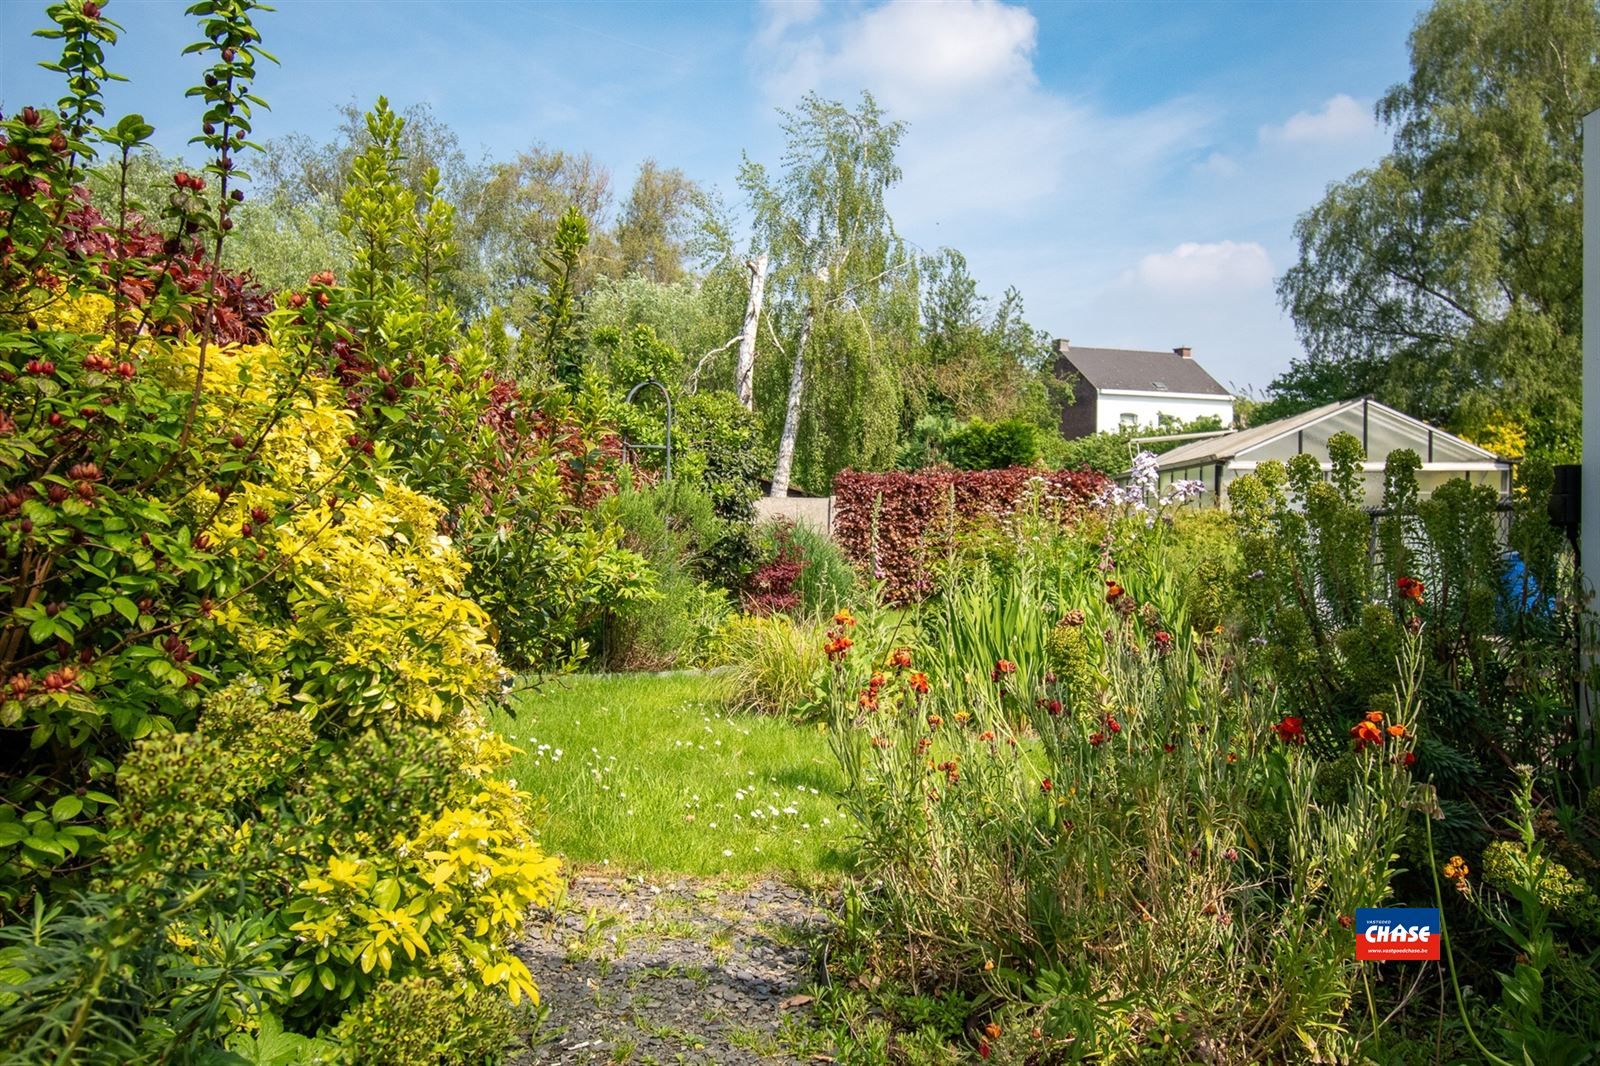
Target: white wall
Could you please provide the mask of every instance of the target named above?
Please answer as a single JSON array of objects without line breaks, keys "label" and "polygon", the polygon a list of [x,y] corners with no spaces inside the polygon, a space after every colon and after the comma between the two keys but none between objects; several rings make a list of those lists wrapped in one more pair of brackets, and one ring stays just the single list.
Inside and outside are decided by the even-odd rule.
[{"label": "white wall", "polygon": [[1096,406],[1096,432],[1116,432],[1122,423],[1124,413],[1136,415],[1140,428],[1154,429],[1160,425],[1160,415],[1165,414],[1185,422],[1204,416],[1215,416],[1221,418],[1223,428],[1231,428],[1233,420],[1232,397],[1193,397],[1186,395],[1127,394],[1109,390],[1100,390]]}]

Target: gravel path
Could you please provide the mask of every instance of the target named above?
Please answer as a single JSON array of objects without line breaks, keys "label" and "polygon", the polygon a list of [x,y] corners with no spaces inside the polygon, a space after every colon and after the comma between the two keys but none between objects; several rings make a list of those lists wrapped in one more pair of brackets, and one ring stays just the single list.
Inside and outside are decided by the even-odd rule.
[{"label": "gravel path", "polygon": [[570,880],[565,901],[552,910],[536,914],[518,951],[537,980],[550,1014],[519,1064],[566,1063],[714,1063],[720,1066],[827,1061],[825,1043],[811,1026],[805,991],[814,980],[811,941],[830,921],[828,901],[775,881],[734,884],[692,879],[616,879],[580,874]]}]

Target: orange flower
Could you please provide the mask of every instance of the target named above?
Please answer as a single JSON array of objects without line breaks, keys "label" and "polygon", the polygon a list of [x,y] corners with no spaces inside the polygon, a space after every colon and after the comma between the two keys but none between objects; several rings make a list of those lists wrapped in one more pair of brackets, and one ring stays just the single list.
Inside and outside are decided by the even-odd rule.
[{"label": "orange flower", "polygon": [[1349,731],[1355,740],[1355,747],[1358,752],[1370,746],[1378,746],[1382,744],[1384,737],[1383,731],[1370,718],[1360,722]]},{"label": "orange flower", "polygon": [[1405,726],[1400,724],[1394,724],[1387,727],[1386,731],[1390,737],[1398,738],[1402,738],[1406,735],[1407,731]]},{"label": "orange flower", "polygon": [[866,710],[876,710],[879,705],[878,699],[874,691],[868,690],[862,692],[859,697],[858,702],[861,707]]},{"label": "orange flower", "polygon": [[889,659],[890,666],[901,669],[908,668],[912,665],[912,656],[910,650],[904,647],[901,647],[894,650]]},{"label": "orange flower", "polygon": [[870,690],[875,691],[881,688],[885,682],[884,676],[880,673],[874,673],[869,679],[868,686]]},{"label": "orange flower", "polygon": [[879,736],[875,736],[871,738],[871,745],[875,748],[884,749],[892,746],[892,741],[887,738]]},{"label": "orange flower", "polygon": [[985,1026],[984,1033],[991,1039],[998,1039],[1002,1031],[1000,1026],[994,1022],[990,1022]]},{"label": "orange flower", "polygon": [[857,621],[851,612],[845,608],[841,608],[833,617],[833,621],[836,625],[852,627],[856,625]]},{"label": "orange flower", "polygon": [[1384,719],[1383,713],[1379,711],[1369,711],[1365,717],[1365,721],[1372,723],[1376,725],[1382,723]]},{"label": "orange flower", "polygon": [[930,715],[927,719],[929,726],[934,729],[939,728],[943,723],[942,717],[938,715]]},{"label": "orange flower", "polygon": [[829,659],[835,661],[843,659],[853,645],[853,640],[841,633],[832,633],[829,640],[824,646],[825,653]]},{"label": "orange flower", "polygon": [[1464,880],[1469,874],[1469,867],[1460,855],[1454,855],[1447,861],[1442,870],[1443,875],[1448,879],[1456,881]]},{"label": "orange flower", "polygon": [[1401,597],[1420,605],[1424,602],[1424,595],[1425,587],[1424,582],[1419,579],[1408,576],[1400,576],[1395,583]]},{"label": "orange flower", "polygon": [[1001,680],[1001,678],[1015,673],[1017,669],[1016,664],[1006,659],[1002,658],[997,661],[991,672],[991,679],[997,682]]},{"label": "orange flower", "polygon": [[989,731],[985,731],[977,738],[982,742],[991,742],[995,740],[995,733],[991,730]]},{"label": "orange flower", "polygon": [[1053,789],[1053,783],[1050,778],[1046,777],[1041,780],[1040,787],[1042,793],[1049,794]]},{"label": "orange flower", "polygon": [[1105,583],[1106,585],[1106,599],[1108,603],[1114,602],[1125,594],[1125,589],[1118,583],[1115,580],[1107,579]]},{"label": "orange flower", "polygon": [[910,688],[915,692],[922,694],[928,693],[929,689],[929,682],[925,673],[919,672],[914,672],[909,675],[907,682]]}]

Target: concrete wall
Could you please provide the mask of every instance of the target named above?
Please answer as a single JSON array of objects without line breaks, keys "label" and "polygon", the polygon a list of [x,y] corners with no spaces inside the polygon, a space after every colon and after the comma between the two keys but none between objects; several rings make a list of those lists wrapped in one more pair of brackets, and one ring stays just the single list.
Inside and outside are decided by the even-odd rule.
[{"label": "concrete wall", "polygon": [[755,500],[756,518],[758,522],[781,518],[790,520],[798,525],[806,525],[826,535],[831,535],[834,497],[762,497]]},{"label": "concrete wall", "polygon": [[1094,431],[1100,432],[1116,432],[1119,428],[1124,414],[1133,414],[1139,427],[1149,429],[1159,426],[1161,415],[1166,414],[1184,422],[1207,416],[1216,416],[1222,420],[1222,428],[1231,428],[1233,420],[1233,406],[1231,397],[1193,397],[1181,394],[1160,397],[1122,393],[1114,390],[1102,390],[1098,396]]}]

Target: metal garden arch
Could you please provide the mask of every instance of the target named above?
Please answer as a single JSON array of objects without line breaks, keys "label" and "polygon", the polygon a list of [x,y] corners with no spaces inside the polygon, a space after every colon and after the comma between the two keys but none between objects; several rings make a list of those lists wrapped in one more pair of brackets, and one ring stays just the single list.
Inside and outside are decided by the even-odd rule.
[{"label": "metal garden arch", "polygon": [[630,454],[648,450],[659,450],[665,452],[665,479],[670,481],[672,477],[672,450],[673,406],[668,389],[661,381],[652,378],[636,385],[630,390],[625,399],[625,403],[632,405],[640,391],[652,386],[659,390],[665,403],[666,416],[664,444],[641,444],[630,442],[625,432],[622,443],[624,460],[629,459]]}]

